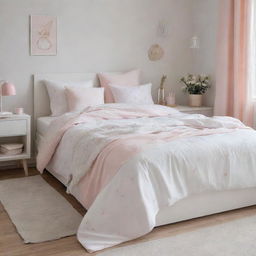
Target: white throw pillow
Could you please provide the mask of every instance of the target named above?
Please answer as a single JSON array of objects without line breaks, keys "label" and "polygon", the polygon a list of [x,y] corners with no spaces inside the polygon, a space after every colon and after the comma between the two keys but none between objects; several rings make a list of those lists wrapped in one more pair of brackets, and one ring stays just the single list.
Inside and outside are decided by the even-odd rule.
[{"label": "white throw pillow", "polygon": [[92,106],[104,104],[104,88],[91,88],[71,87],[66,87],[65,91],[68,104],[68,110],[72,112],[76,111],[80,111],[87,107],[88,106]]},{"label": "white throw pillow", "polygon": [[44,82],[46,86],[48,93],[50,101],[51,116],[58,116],[63,114],[67,112],[68,110],[68,105],[65,92],[65,87],[67,86],[71,86],[83,88],[93,87],[93,82],[92,80],[88,81],[74,82],[65,82],[53,81],[45,80]]},{"label": "white throw pillow", "polygon": [[147,84],[138,86],[128,87],[120,86],[111,84],[110,87],[116,103],[120,103],[139,104],[154,104],[152,97],[151,90],[152,84]]}]

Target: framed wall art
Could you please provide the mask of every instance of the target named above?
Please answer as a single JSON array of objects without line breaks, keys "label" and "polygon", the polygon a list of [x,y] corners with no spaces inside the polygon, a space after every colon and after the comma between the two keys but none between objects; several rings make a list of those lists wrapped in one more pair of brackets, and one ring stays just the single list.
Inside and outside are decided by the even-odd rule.
[{"label": "framed wall art", "polygon": [[57,55],[57,17],[52,16],[40,15],[31,15],[30,18],[30,54],[33,55]]}]

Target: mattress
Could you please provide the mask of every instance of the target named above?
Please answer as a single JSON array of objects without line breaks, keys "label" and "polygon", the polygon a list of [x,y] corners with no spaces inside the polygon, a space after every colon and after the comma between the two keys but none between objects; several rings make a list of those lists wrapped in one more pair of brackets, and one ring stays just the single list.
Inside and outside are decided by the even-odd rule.
[{"label": "mattress", "polygon": [[52,121],[56,119],[58,117],[53,117],[47,116],[49,117],[41,117],[37,119],[37,133],[38,133],[43,136],[45,135],[48,129],[48,128]]}]

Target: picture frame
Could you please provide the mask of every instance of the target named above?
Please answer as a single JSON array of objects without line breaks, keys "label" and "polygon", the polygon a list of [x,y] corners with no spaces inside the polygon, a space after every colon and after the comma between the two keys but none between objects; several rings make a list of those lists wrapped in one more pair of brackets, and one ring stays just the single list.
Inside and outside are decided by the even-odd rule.
[{"label": "picture frame", "polygon": [[57,17],[55,16],[41,15],[30,15],[30,55],[35,56],[52,56],[57,55]]}]

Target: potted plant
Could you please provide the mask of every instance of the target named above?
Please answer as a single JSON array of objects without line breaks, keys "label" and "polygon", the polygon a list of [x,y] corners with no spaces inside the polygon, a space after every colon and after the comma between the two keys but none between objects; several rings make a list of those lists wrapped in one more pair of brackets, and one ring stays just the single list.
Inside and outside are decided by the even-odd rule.
[{"label": "potted plant", "polygon": [[202,95],[206,92],[209,87],[210,89],[210,81],[209,76],[201,75],[195,75],[189,74],[186,76],[181,78],[181,80],[180,80],[184,85],[182,88],[183,91],[188,93],[189,95],[189,105],[193,107],[198,107],[202,106]]}]

